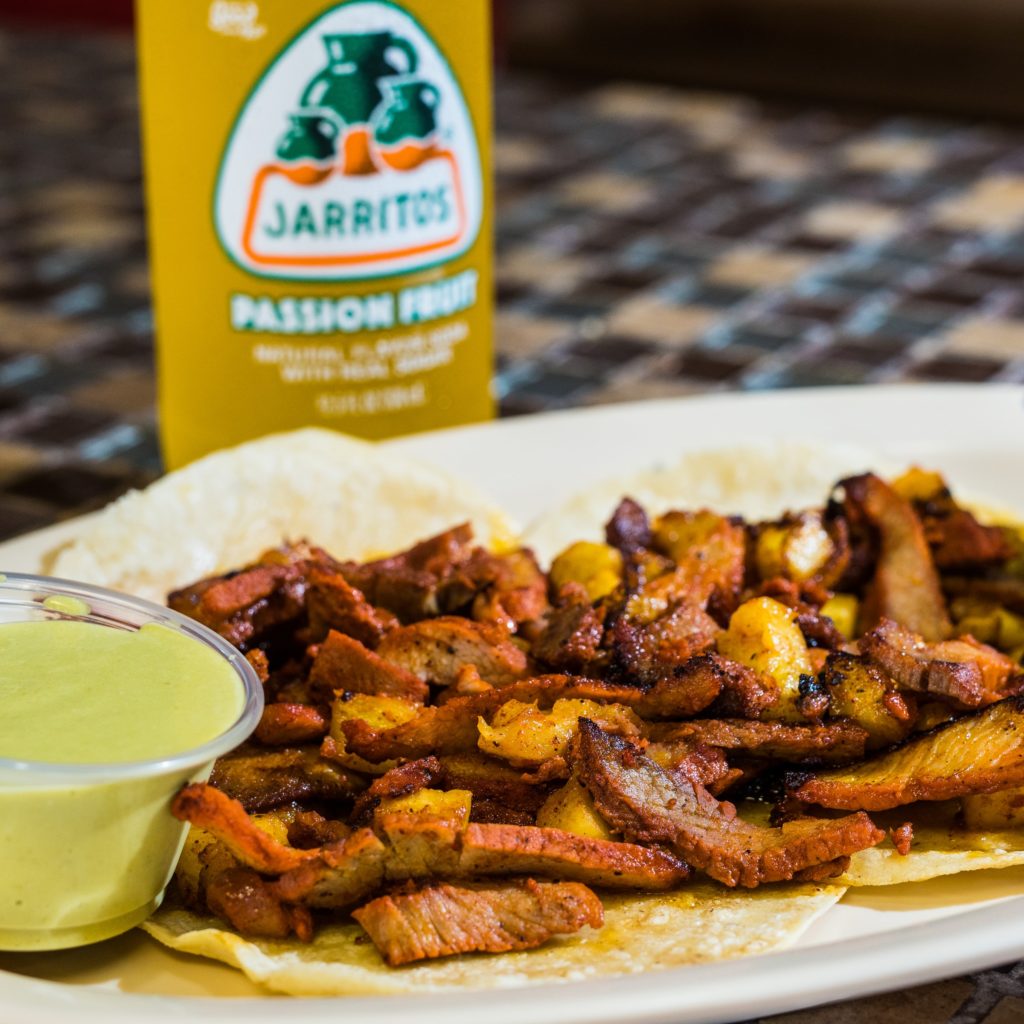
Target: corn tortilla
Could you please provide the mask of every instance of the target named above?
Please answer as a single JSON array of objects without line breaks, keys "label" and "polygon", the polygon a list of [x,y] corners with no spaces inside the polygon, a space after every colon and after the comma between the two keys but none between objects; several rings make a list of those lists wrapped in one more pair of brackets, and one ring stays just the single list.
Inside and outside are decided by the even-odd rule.
[{"label": "corn tortilla", "polygon": [[469,519],[481,544],[499,546],[515,534],[515,529],[497,506],[468,483],[423,463],[394,455],[376,445],[327,430],[312,428],[273,435],[207,456],[141,490],[128,493],[89,522],[71,544],[55,553],[44,570],[52,575],[98,584],[163,603],[168,591],[253,561],[261,552],[286,540],[309,539],[339,558],[367,559],[403,548],[412,542]]},{"label": "corn tortilla", "polygon": [[764,887],[753,892],[731,890],[709,883],[695,883],[671,893],[604,896],[605,924],[601,930],[586,928],[575,935],[555,938],[539,949],[498,955],[462,955],[400,968],[389,968],[355,923],[320,926],[312,943],[242,938],[214,918],[201,916],[168,904],[142,926],[150,935],[176,950],[210,957],[241,969],[252,980],[276,992],[310,996],[385,994],[512,987],[628,974],[769,952],[790,946],[823,913],[839,900],[846,888],[838,885],[790,884]]}]

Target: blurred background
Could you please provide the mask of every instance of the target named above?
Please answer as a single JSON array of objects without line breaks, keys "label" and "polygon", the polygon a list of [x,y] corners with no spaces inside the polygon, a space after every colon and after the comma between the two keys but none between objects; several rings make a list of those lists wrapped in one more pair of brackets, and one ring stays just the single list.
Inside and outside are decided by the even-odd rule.
[{"label": "blurred background", "polygon": [[[580,0],[507,0],[496,7],[497,387],[503,414],[721,390],[914,381],[1021,381],[1024,368],[1024,4],[1005,0],[638,0],[623,5]],[[10,536],[95,507],[161,472],[154,430],[152,335],[143,215],[131,5],[123,0],[0,0],[0,536]]]}]

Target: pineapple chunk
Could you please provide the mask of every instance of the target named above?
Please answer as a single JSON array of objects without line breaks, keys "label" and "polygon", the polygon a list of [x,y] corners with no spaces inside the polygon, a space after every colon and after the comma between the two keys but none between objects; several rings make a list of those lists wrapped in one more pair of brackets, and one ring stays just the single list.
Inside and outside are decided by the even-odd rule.
[{"label": "pineapple chunk", "polygon": [[848,640],[852,640],[856,635],[856,627],[859,611],[859,601],[855,595],[844,593],[836,593],[821,606],[821,613],[830,618],[837,629]]},{"label": "pineapple chunk", "polygon": [[894,685],[877,669],[855,656],[844,653],[834,653],[828,656],[824,677],[830,691],[830,714],[834,717],[848,718],[866,730],[870,737],[869,748],[874,749],[902,741],[909,734],[914,718],[914,706],[898,693]]},{"label": "pineapple chunk", "polygon": [[911,502],[924,502],[934,500],[948,494],[946,482],[939,473],[914,466],[890,482],[890,486],[902,497]]},{"label": "pineapple chunk", "polygon": [[677,563],[684,562],[691,549],[709,546],[715,551],[722,536],[730,532],[731,524],[720,515],[706,510],[696,511],[670,511],[655,519],[652,525],[652,543],[654,548]]},{"label": "pineapple chunk", "polygon": [[571,778],[566,784],[552,793],[538,811],[536,822],[538,826],[556,828],[579,835],[593,838],[609,840],[614,838],[610,829],[598,812],[588,792],[575,778]]},{"label": "pineapple chunk", "polygon": [[765,717],[778,718],[798,723],[805,720],[798,708],[802,678],[815,676],[805,640],[796,622],[796,615],[793,610],[768,597],[760,597],[745,602],[733,613],[727,630],[719,636],[717,643],[719,654],[750,667],[774,680],[779,690],[779,700],[765,712]]},{"label": "pineapple chunk", "polygon": [[805,512],[788,522],[769,524],[761,528],[757,538],[755,556],[759,573],[764,580],[780,576],[798,582],[807,581],[824,568],[835,551],[835,546],[823,523],[821,514],[817,512]]},{"label": "pineapple chunk", "polygon": [[1001,830],[1021,827],[1024,823],[1024,787],[1016,787],[988,794],[967,796],[961,799],[964,823],[967,829],[976,830]]},{"label": "pineapple chunk", "polygon": [[556,591],[569,582],[576,582],[582,585],[586,591],[589,599],[593,602],[611,593],[622,581],[622,555],[618,550],[606,544],[584,541],[579,541],[562,551],[554,560],[550,569],[550,580]]},{"label": "pineapple chunk", "polygon": [[512,699],[498,708],[489,725],[482,717],[478,721],[478,747],[484,753],[501,758],[517,766],[536,766],[557,757],[564,756],[576,731],[579,717],[585,717],[624,736],[639,736],[642,729],[642,722],[631,710],[621,705],[603,705],[585,699],[559,699],[548,712],[540,710],[536,703],[525,703]]},{"label": "pineapple chunk", "polygon": [[375,815],[402,813],[422,815],[446,821],[463,830],[468,823],[471,811],[472,793],[467,790],[451,790],[445,791],[425,788],[403,796],[382,799],[375,811]]},{"label": "pineapple chunk", "polygon": [[282,807],[263,813],[250,815],[252,822],[263,831],[270,835],[273,839],[282,844],[289,845],[288,834],[289,825],[294,821],[295,811],[293,807]]},{"label": "pineapple chunk", "polygon": [[347,751],[341,725],[344,720],[362,719],[376,729],[388,729],[393,728],[413,718],[420,709],[420,705],[391,696],[361,694],[355,693],[337,697],[332,703],[332,715],[330,735],[336,746],[336,751],[330,758],[348,769],[373,774],[382,774],[398,764],[398,760],[390,760],[375,764]]}]

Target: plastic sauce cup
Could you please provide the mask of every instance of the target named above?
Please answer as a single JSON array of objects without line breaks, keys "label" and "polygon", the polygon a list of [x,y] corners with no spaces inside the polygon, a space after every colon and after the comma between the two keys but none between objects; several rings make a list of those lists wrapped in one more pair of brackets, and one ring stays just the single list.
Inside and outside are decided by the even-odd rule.
[{"label": "plastic sauce cup", "polygon": [[[9,623],[61,620],[91,624],[103,628],[134,631],[151,624],[169,629],[211,650],[231,668],[240,686],[240,712],[214,736],[199,745],[150,760],[113,761],[109,763],[60,763],[0,757],[0,950],[40,950],[72,947],[99,941],[132,928],[158,907],[184,842],[187,825],[173,818],[168,805],[183,784],[207,778],[215,759],[241,743],[255,728],[263,707],[262,685],[248,662],[232,645],[204,626],[156,604],[79,583],[18,574],[0,575],[0,631]],[[73,677],[83,652],[59,644],[55,654]],[[158,702],[152,714],[161,714]]]}]

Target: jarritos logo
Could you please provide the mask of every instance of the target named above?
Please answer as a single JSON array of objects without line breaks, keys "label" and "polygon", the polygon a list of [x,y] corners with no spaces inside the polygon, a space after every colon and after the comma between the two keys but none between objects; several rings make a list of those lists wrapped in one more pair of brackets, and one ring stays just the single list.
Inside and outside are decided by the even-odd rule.
[{"label": "jarritos logo", "polygon": [[410,271],[458,256],[471,246],[479,230],[483,200],[479,154],[470,116],[459,86],[440,51],[416,21],[397,6],[378,0],[353,0],[329,11],[307,27],[280,53],[256,85],[239,116],[225,150],[215,195],[215,218],[220,241],[236,263],[263,276],[311,280],[352,280]]}]

